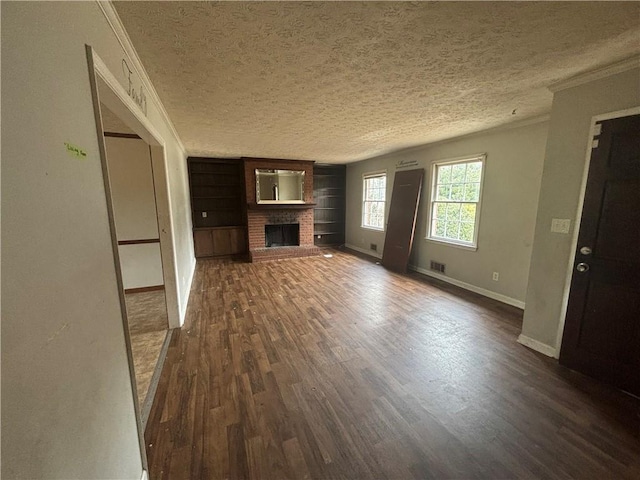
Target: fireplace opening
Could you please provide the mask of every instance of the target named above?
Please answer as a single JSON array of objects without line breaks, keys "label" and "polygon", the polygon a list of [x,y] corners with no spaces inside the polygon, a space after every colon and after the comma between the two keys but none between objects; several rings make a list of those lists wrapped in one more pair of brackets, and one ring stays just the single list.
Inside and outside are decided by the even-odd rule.
[{"label": "fireplace opening", "polygon": [[265,225],[265,246],[268,247],[291,246],[299,246],[299,224],[277,224],[275,225]]}]

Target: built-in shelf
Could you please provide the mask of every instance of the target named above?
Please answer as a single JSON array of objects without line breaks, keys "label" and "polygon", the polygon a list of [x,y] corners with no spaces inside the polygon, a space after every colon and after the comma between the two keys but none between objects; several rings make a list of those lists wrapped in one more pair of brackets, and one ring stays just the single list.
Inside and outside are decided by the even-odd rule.
[{"label": "built-in shelf", "polygon": [[242,160],[228,159],[220,159],[197,157],[188,157],[188,164],[191,198],[195,256],[200,257],[239,254],[245,253],[247,249],[247,239],[244,181],[244,166]]},{"label": "built-in shelf", "polygon": [[316,246],[335,246],[344,244],[345,236],[346,170],[345,165],[314,165],[314,200],[317,204],[314,210],[314,242]]}]

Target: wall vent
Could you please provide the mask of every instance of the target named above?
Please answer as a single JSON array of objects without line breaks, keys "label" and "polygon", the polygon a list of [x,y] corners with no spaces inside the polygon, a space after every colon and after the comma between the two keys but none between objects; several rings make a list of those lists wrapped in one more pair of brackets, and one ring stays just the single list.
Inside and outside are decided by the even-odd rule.
[{"label": "wall vent", "polygon": [[444,274],[445,272],[445,264],[433,261],[431,261],[430,264],[430,269]]},{"label": "wall vent", "polygon": [[377,244],[375,244],[371,243],[370,245],[370,249],[374,251],[377,251]]}]

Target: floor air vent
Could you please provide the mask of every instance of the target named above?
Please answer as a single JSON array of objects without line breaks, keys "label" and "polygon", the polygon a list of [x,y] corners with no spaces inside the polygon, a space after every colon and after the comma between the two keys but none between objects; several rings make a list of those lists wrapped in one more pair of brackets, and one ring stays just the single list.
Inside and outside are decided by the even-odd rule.
[{"label": "floor air vent", "polygon": [[436,262],[435,261],[431,261],[430,264],[430,269],[444,274],[445,272],[445,264]]}]

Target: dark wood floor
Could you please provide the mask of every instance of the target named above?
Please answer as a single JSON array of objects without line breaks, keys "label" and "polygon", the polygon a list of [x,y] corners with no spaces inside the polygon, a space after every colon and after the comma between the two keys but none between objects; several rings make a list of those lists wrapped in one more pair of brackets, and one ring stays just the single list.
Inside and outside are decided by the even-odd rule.
[{"label": "dark wood floor", "polygon": [[521,311],[444,285],[435,285],[416,275],[400,276],[350,254],[335,252],[333,258],[316,257],[252,264],[219,260],[199,261],[185,327],[174,334],[147,427],[146,437],[151,479],[294,478],[408,479],[413,478],[640,478],[637,405],[634,400],[609,387],[558,366],[556,362],[515,343],[521,327]]}]

